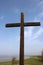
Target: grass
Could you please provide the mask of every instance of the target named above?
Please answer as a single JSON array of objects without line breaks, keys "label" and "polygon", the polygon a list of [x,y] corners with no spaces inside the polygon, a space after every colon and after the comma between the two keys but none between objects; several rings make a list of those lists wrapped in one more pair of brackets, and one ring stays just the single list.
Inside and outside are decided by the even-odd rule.
[{"label": "grass", "polygon": [[27,65],[25,64],[30,65],[43,65],[43,61],[42,63],[41,61],[37,59],[32,57],[33,58],[28,59],[24,61],[24,65]]},{"label": "grass", "polygon": [[[31,57],[31,58],[24,60],[24,65],[43,65],[43,62],[42,62],[36,58],[35,57]],[[0,65],[12,65],[12,62],[10,61],[8,62],[0,62]],[[19,65],[19,61],[15,61],[15,64],[13,65]]]},{"label": "grass", "polygon": [[0,65],[11,65],[11,62],[9,61],[7,62],[0,62]]}]

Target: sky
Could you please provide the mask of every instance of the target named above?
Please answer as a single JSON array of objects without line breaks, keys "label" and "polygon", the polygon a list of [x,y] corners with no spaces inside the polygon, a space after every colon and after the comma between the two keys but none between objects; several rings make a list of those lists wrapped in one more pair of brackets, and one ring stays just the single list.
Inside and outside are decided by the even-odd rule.
[{"label": "sky", "polygon": [[19,50],[20,52],[20,27],[17,27],[7,28],[4,26],[8,23],[16,23],[20,22],[21,11],[22,12],[24,12],[24,22],[40,22],[41,24],[41,26],[37,27],[39,26],[35,27],[36,26],[32,27],[34,26],[28,27],[24,27],[24,55],[40,55],[43,49],[43,0],[0,0],[0,55],[19,55],[20,54]]}]

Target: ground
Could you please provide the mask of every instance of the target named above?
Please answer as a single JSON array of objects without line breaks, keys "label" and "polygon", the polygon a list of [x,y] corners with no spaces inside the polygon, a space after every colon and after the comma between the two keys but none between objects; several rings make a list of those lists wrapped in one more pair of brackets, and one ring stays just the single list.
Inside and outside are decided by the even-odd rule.
[{"label": "ground", "polygon": [[[32,58],[27,58],[29,59],[24,60],[24,65],[43,65],[43,61],[42,63],[37,57],[30,57]],[[0,65],[12,65],[12,62],[10,61],[6,62],[0,62]],[[15,64],[13,65],[19,65],[19,61],[15,61]]]}]

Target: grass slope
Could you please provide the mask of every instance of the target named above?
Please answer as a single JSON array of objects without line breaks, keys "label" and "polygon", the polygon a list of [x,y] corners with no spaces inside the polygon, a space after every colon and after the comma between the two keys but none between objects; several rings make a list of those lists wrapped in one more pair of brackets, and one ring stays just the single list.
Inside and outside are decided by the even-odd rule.
[{"label": "grass slope", "polygon": [[9,62],[0,62],[0,65],[11,65],[11,64],[10,60]]},{"label": "grass slope", "polygon": [[[33,57],[30,58],[25,60],[24,61],[24,65],[43,65],[43,62],[42,62],[37,59]],[[0,62],[0,65],[11,65],[13,64],[9,61],[10,62]],[[20,65],[18,63],[20,62],[17,61],[16,60],[14,65]]]},{"label": "grass slope", "polygon": [[28,59],[24,61],[24,65],[43,65],[43,62],[42,62],[35,58],[32,58]]}]

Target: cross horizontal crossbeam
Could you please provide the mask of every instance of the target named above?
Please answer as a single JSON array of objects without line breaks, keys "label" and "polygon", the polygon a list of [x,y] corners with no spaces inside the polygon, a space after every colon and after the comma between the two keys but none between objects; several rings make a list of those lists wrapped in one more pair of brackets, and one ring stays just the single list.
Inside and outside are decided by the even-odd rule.
[{"label": "cross horizontal crossbeam", "polygon": [[[24,26],[40,26],[40,22],[31,22],[27,23],[28,22],[24,23]],[[19,27],[20,25],[20,23],[10,23],[5,25],[7,26],[5,27]]]}]

